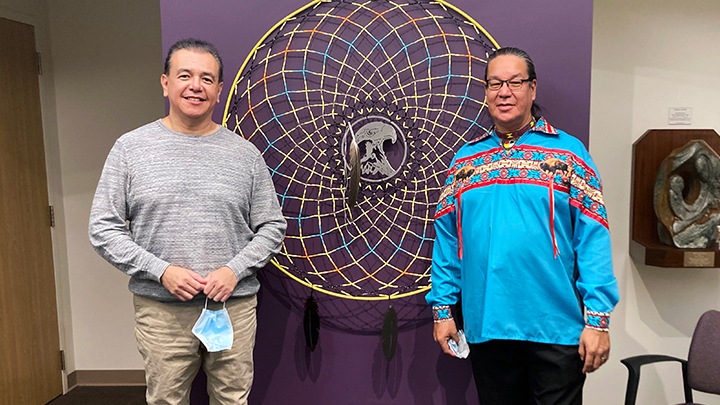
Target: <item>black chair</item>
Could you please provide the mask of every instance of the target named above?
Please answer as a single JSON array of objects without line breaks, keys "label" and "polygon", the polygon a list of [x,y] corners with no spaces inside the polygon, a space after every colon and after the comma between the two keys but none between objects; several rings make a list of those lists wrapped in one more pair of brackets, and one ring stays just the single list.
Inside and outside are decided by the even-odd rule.
[{"label": "black chair", "polygon": [[720,395],[720,311],[711,310],[704,313],[699,320],[692,337],[688,356],[688,360],[662,355],[645,355],[630,357],[620,361],[628,368],[629,374],[625,401],[625,405],[634,405],[636,400],[641,367],[647,364],[669,361],[675,361],[681,363],[684,389],[685,404],[693,404],[692,390]]}]

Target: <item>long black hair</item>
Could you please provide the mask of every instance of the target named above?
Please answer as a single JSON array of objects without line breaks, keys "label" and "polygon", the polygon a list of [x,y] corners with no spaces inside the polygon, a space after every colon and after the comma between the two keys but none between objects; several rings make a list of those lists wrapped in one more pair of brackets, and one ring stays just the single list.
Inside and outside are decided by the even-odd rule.
[{"label": "long black hair", "polygon": [[[497,57],[503,55],[510,55],[518,57],[524,61],[526,65],[528,74],[528,79],[533,80],[537,79],[534,63],[528,53],[518,48],[512,47],[504,47],[497,50],[490,55],[487,60],[487,66],[489,67],[491,61]],[[533,101],[531,109],[531,114],[535,119],[539,119],[542,115],[542,108]],[[487,83],[487,67],[486,69],[484,78]]]}]

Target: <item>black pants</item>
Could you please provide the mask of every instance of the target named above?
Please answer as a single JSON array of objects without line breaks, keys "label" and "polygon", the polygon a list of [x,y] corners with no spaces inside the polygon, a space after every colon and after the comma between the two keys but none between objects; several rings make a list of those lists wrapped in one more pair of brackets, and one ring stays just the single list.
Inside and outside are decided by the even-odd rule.
[{"label": "black pants", "polygon": [[578,346],[555,345],[523,341],[501,340],[494,340],[483,343],[470,345],[470,356],[481,405],[578,405],[582,404],[582,388],[586,377],[582,372],[583,364],[578,353]]}]

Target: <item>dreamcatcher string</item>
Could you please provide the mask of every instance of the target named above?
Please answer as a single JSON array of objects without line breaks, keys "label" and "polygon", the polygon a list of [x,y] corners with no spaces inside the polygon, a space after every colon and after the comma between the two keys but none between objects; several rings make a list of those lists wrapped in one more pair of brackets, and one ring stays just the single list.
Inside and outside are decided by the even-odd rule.
[{"label": "dreamcatcher string", "polygon": [[[275,25],[256,45],[239,70],[230,91],[222,124],[256,144],[268,164],[289,228],[280,254],[271,262],[294,281],[331,296],[356,300],[382,300],[406,297],[429,290],[434,210],[455,150],[484,128],[479,121],[485,107],[483,74],[488,53],[499,47],[492,37],[469,16],[444,1],[312,1]],[[348,204],[349,149],[355,138],[359,147],[361,178],[355,207]]]}]

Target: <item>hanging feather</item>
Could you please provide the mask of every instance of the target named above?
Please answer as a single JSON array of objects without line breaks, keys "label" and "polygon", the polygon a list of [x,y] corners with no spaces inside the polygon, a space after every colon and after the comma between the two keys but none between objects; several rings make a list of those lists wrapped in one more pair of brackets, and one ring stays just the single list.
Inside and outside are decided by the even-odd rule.
[{"label": "hanging feather", "polygon": [[398,335],[398,321],[397,314],[392,305],[390,304],[384,316],[384,320],[381,333],[383,351],[388,363],[392,359],[396,351]]},{"label": "hanging feather", "polygon": [[303,325],[306,342],[311,351],[314,351],[318,343],[319,337],[320,318],[318,310],[318,305],[312,294],[306,300],[304,308],[304,316]]},{"label": "hanging feather", "polygon": [[350,208],[354,207],[357,201],[359,191],[360,179],[360,170],[361,170],[359,154],[359,146],[357,143],[353,129],[351,124],[349,125],[351,136],[350,143],[348,149],[348,154],[349,176],[348,175],[349,183],[346,190],[347,198],[347,203]]}]

